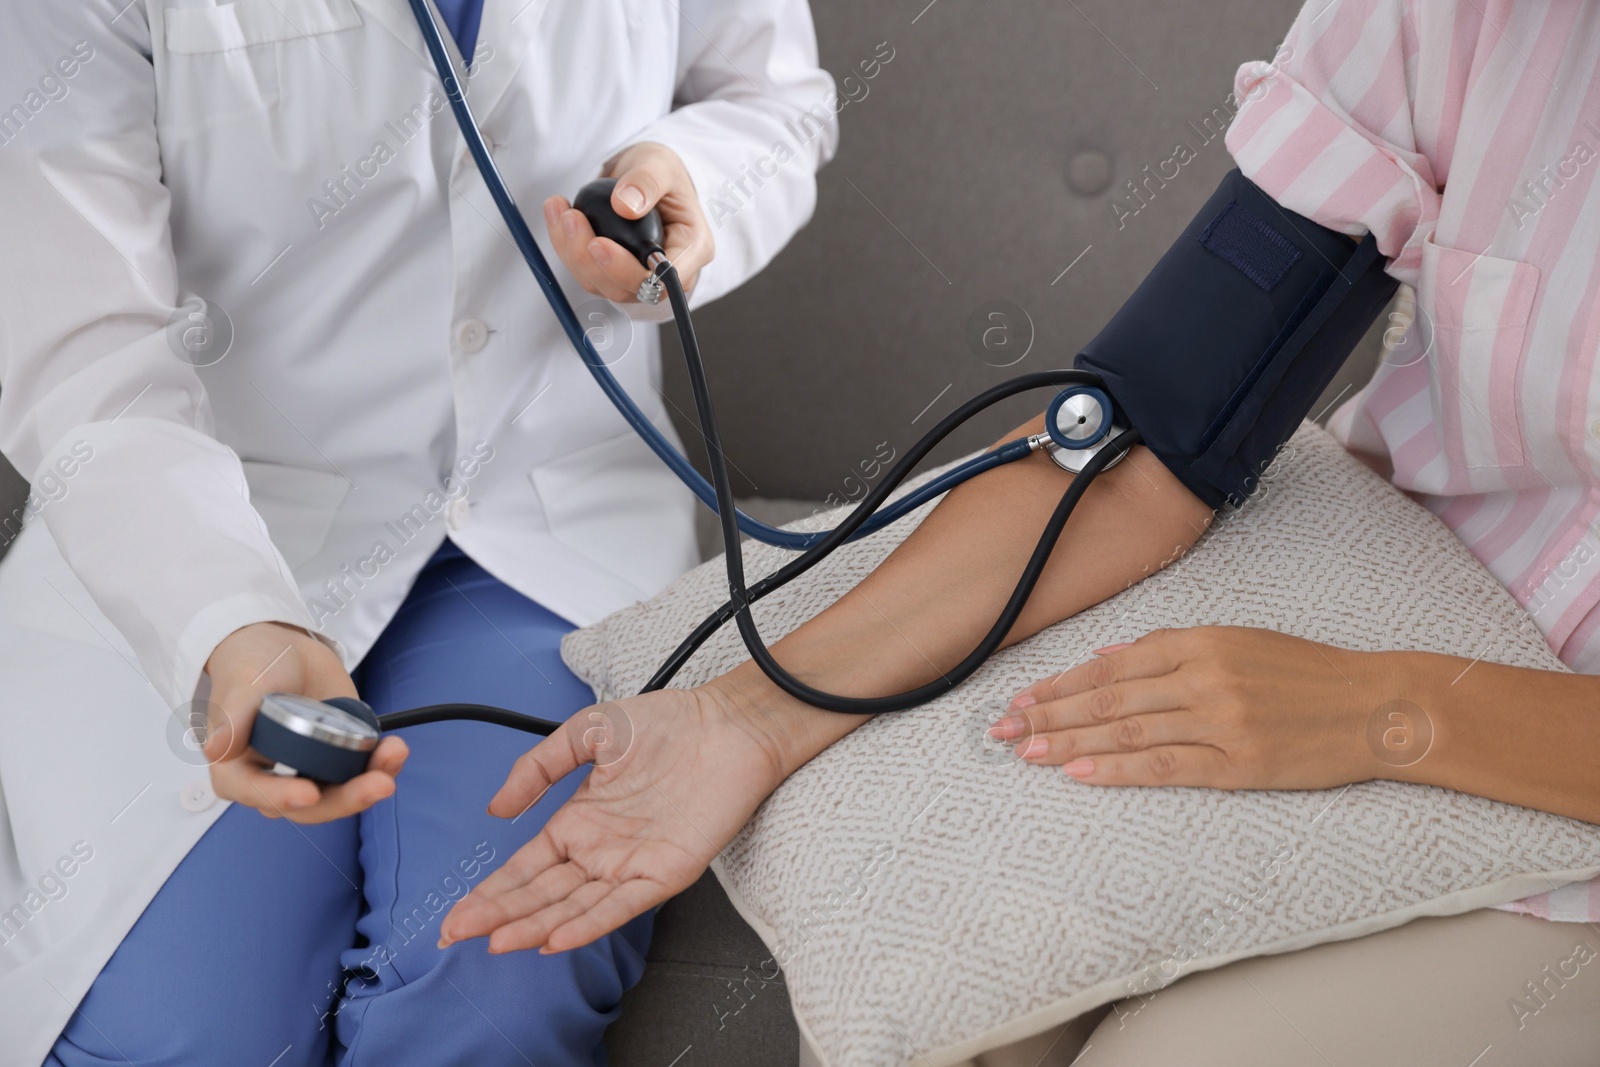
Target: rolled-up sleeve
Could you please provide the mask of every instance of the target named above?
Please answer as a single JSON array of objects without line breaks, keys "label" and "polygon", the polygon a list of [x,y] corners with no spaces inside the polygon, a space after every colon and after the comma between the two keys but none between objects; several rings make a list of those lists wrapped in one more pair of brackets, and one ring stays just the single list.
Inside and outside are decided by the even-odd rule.
[{"label": "rolled-up sleeve", "polygon": [[[682,0],[677,107],[630,140],[659,142],[674,150],[684,162],[712,226],[717,255],[699,277],[691,303],[701,305],[727,293],[761,270],[811,217],[816,203],[816,172],[833,156],[839,140],[833,77],[819,67],[814,27],[806,0]],[[630,304],[628,311],[641,317],[660,317],[648,307]],[[727,186],[743,181],[743,192]]]},{"label": "rolled-up sleeve", "polygon": [[179,299],[155,121],[155,87],[143,8],[93,0],[59,0],[48,4],[9,4],[0,15],[0,62],[8,98],[22,91],[27,116],[4,127],[0,149],[0,189],[7,209],[0,213],[0,450],[37,488],[30,507],[47,526],[66,561],[133,649],[148,680],[172,706],[191,698],[208,654],[225,635],[249,622],[278,621],[314,629],[288,567],[252,506],[239,458],[213,436],[210,407],[197,373],[168,345],[168,325]]},{"label": "rolled-up sleeve", "polygon": [[1438,218],[1440,195],[1431,162],[1419,144],[1414,113],[1418,37],[1412,5],[1402,0],[1333,0],[1306,4],[1273,60],[1247,63],[1238,69],[1234,88],[1239,109],[1225,140],[1241,171],[1278,203],[1327,227],[1356,237],[1372,232],[1396,279],[1414,284],[1423,246]]}]

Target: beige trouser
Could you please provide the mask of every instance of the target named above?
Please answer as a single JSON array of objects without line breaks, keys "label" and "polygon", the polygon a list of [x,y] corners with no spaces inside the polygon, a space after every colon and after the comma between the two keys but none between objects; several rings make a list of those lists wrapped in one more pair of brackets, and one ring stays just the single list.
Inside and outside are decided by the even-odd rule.
[{"label": "beige trouser", "polygon": [[1047,1033],[966,1061],[961,1067],[1365,1067],[1596,1067],[1600,1064],[1600,926],[1557,922],[1485,909],[1449,918],[1424,918],[1389,931],[1276,956],[1256,958],[1184,977],[1145,998],[1133,998],[1085,1015]]}]

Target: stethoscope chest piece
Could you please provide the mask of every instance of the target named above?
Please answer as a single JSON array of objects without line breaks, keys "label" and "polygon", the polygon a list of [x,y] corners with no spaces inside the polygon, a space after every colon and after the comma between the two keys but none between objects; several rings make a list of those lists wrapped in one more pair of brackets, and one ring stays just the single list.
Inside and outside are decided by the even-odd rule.
[{"label": "stethoscope chest piece", "polygon": [[251,735],[250,745],[259,755],[274,763],[277,771],[296,774],[327,784],[344,783],[364,771],[370,755],[381,737],[381,727],[371,708],[354,698],[336,698],[320,701],[294,694],[274,693],[263,696]]},{"label": "stethoscope chest piece", "polygon": [[[1109,397],[1103,390],[1090,386],[1075,386],[1058,392],[1046,410],[1044,448],[1058,467],[1075,474],[1081,473],[1093,457],[1115,436],[1126,428],[1116,424],[1114,410]],[[1126,455],[1125,451],[1116,456],[1104,469],[1114,466]]]}]

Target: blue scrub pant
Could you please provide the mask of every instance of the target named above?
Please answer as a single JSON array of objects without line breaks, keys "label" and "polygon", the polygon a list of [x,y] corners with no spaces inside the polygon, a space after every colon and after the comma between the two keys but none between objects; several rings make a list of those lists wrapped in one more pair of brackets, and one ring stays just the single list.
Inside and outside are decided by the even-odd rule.
[{"label": "blue scrub pant", "polygon": [[[97,978],[45,1063],[49,1067],[134,1063],[143,1067],[236,1064],[260,1067],[443,1065],[577,1067],[606,1064],[602,1038],[624,991],[641,977],[654,913],[582,949],[546,956],[530,950],[491,958],[482,939],[437,950],[438,927],[447,908],[530,839],[579,784],[588,768],[570,776],[514,822],[488,816],[485,807],[517,757],[539,738],[504,727],[461,721],[409,728],[403,733],[412,751],[393,796],[356,817],[305,827],[236,805],[223,814],[170,876]],[[359,692],[379,713],[447,701],[489,703],[559,721],[592,702],[592,693],[562,665],[557,646],[570,624],[492,578],[447,541],[423,571],[398,613],[354,675]]]}]

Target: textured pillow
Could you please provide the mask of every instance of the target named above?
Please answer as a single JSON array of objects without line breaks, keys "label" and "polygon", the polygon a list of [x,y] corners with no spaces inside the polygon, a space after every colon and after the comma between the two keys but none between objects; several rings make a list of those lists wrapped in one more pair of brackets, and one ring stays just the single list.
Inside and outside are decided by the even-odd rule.
[{"label": "textured pillow", "polygon": [[[958,691],[915,711],[879,717],[814,759],[771,796],[714,865],[723,886],[774,955],[756,968],[770,979],[781,964],[800,1029],[830,1067],[939,1067],[1031,1035],[1114,999],[1153,992],[1182,973],[1383,930],[1422,915],[1456,914],[1600,874],[1600,827],[1443,789],[1381,781],[1316,793],[1089,787],[1048,768],[1021,764],[985,733],[1011,695],[1028,682],[1084,660],[1089,650],[1161,627],[1220,623],[1265,627],[1352,649],[1424,649],[1539,669],[1564,670],[1516,603],[1439,521],[1354,460],[1320,429],[1306,424],[1289,443],[1256,498],[1219,522],[1195,549],[1161,574],[998,655]],[[564,658],[605,699],[635,692],[670,649],[726,593],[720,559],[699,567],[653,599],[567,637]],[[769,640],[792,630],[858,582],[926,512],[847,549],[755,609]],[[678,684],[696,685],[746,658],[731,625],[685,667]],[[751,543],[746,550],[751,575],[769,572],[788,554]],[[832,513],[798,526],[830,525]]]}]

